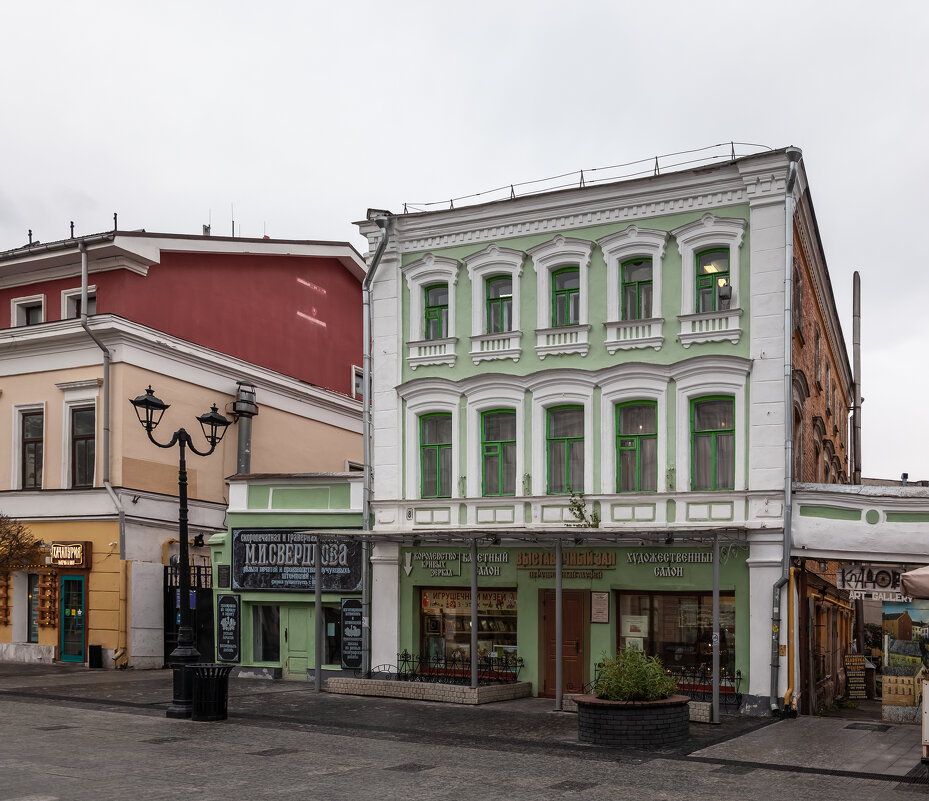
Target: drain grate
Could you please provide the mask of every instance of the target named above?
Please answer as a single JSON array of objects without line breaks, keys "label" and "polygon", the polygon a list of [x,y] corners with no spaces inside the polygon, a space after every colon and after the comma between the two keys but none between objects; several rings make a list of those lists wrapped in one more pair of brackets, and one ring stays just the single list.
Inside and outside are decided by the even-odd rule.
[{"label": "drain grate", "polygon": [[433,765],[428,765],[416,763],[406,763],[385,768],[387,770],[411,773],[415,773],[433,769],[437,766]]},{"label": "drain grate", "polygon": [[248,752],[252,755],[265,756],[277,756],[290,754],[294,754],[300,752],[296,749],[276,748],[271,748],[253,752]]},{"label": "drain grate", "polygon": [[590,782],[566,780],[549,786],[549,789],[568,791],[583,791],[598,786],[598,783]]},{"label": "drain grate", "polygon": [[47,726],[37,727],[37,730],[42,731],[57,731],[78,728],[77,726],[64,724],[57,725],[53,725]]},{"label": "drain grate", "polygon": [[844,728],[848,729],[881,732],[885,732],[890,730],[891,726],[884,724],[862,723],[851,723]]},{"label": "drain grate", "polygon": [[182,737],[166,736],[168,737],[154,738],[141,741],[150,744],[164,744],[176,742],[185,741],[190,738]]}]

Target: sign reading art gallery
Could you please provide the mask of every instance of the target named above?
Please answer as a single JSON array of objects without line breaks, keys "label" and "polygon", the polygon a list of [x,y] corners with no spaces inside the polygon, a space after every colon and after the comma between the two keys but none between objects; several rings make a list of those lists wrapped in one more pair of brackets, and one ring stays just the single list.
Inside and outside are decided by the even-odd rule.
[{"label": "sign reading art gallery", "polygon": [[[311,533],[287,529],[232,529],[232,589],[247,590],[300,591],[315,591],[315,574],[317,551],[316,536]],[[360,592],[362,580],[362,551],[360,542],[323,538],[318,549],[321,555],[322,590],[328,592]]]}]

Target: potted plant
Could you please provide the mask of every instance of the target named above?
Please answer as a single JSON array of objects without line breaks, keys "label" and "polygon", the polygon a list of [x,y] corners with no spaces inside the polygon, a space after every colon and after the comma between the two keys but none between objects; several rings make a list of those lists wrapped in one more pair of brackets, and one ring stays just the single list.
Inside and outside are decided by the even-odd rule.
[{"label": "potted plant", "polygon": [[593,693],[576,697],[580,741],[604,745],[643,748],[659,748],[678,744],[687,738],[689,731],[689,698],[676,694],[677,684],[658,658],[648,656],[642,651],[628,647],[613,658],[606,656],[601,664]]}]

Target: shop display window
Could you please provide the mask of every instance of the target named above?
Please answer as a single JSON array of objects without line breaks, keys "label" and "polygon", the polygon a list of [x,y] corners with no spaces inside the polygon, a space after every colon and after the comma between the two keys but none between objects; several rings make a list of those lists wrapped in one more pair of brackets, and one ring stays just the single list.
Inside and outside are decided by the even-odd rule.
[{"label": "shop display window", "polygon": [[[470,590],[446,589],[422,589],[421,594],[420,617],[421,655],[437,667],[450,663],[469,664],[471,656],[471,594]],[[495,658],[515,662],[517,655],[517,610],[515,590],[487,590],[478,592],[478,654],[481,659]]]},{"label": "shop display window", "polygon": [[[618,648],[633,647],[650,655],[660,657],[665,666],[674,673],[712,666],[713,593],[676,593],[623,592],[618,594]],[[720,593],[720,664],[722,669],[730,673],[735,671],[735,595],[730,593]]]},{"label": "shop display window", "polygon": [[276,662],[280,660],[280,611],[278,606],[264,605],[254,605],[253,610],[253,657],[255,662]]}]

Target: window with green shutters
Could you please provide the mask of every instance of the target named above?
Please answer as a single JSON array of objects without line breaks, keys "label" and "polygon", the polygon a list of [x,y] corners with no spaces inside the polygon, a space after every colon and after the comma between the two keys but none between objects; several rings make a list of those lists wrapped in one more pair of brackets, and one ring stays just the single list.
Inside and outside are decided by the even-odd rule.
[{"label": "window with green shutters", "polygon": [[576,267],[569,267],[556,270],[552,273],[552,327],[572,325],[578,325],[580,318],[580,270]]},{"label": "window with green shutters", "polygon": [[516,413],[512,410],[494,410],[485,412],[481,416],[482,432],[482,491],[484,496],[513,496],[516,492]]},{"label": "window with green shutters", "polygon": [[729,309],[730,275],[728,250],[717,249],[696,254],[696,301],[695,308],[698,313],[703,312],[720,311]]},{"label": "window with green shutters", "polygon": [[691,403],[691,425],[692,490],[722,490],[734,488],[735,460],[734,399],[720,396],[695,399]]},{"label": "window with green shutters", "polygon": [[549,494],[564,494],[583,491],[584,483],[584,410],[582,406],[564,406],[549,409],[547,416],[547,490]]},{"label": "window with green shutters", "polygon": [[622,284],[622,320],[628,320],[646,319],[652,316],[652,258],[638,258],[624,262],[621,266]]},{"label": "window with green shutters", "polygon": [[657,490],[657,404],[653,401],[635,401],[616,405],[617,459],[616,492],[649,492]]},{"label": "window with green shutters", "polygon": [[442,339],[448,337],[448,302],[449,296],[447,283],[430,285],[424,288],[425,305],[424,318],[424,340],[430,340]]},{"label": "window with green shutters", "polygon": [[452,414],[430,414],[420,417],[421,481],[421,498],[451,498],[452,488]]},{"label": "window with green shutters", "polygon": [[512,331],[512,325],[513,280],[511,276],[495,276],[486,280],[486,291],[487,333],[498,333]]}]

